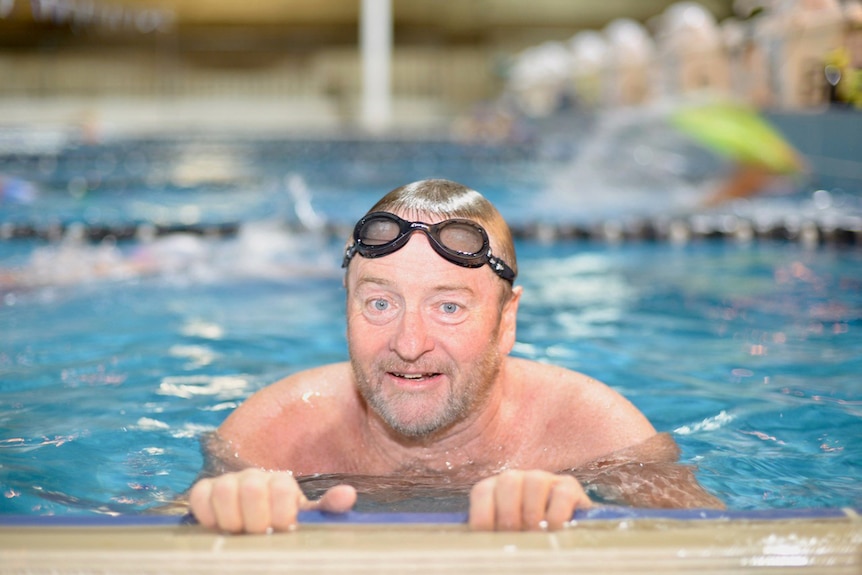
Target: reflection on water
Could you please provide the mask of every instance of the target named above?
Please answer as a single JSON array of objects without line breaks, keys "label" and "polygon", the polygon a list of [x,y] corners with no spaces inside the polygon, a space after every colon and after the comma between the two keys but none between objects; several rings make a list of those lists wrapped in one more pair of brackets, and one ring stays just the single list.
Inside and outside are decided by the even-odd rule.
[{"label": "reflection on water", "polygon": [[438,476],[417,477],[371,476],[339,474],[328,474],[300,478],[299,482],[309,499],[317,499],[328,489],[336,485],[345,484],[354,486],[358,493],[357,503],[354,510],[364,512],[465,512],[469,504],[469,491],[472,483],[454,483]]},{"label": "reflection on water", "polygon": [[[603,505],[625,505],[637,501],[643,507],[717,508],[722,506],[715,498],[699,489],[692,479],[693,468],[675,462],[678,452],[677,447],[667,434],[659,434],[638,445],[603,457],[577,468],[560,470],[559,473],[571,474],[577,478],[595,503]],[[407,472],[386,476],[374,476],[343,474],[318,475],[297,478],[307,495],[317,499],[329,488],[343,483],[354,486],[358,493],[358,511],[415,511],[430,512],[467,511],[471,487],[480,477],[475,476],[476,470],[455,468],[449,473],[421,474]]]}]

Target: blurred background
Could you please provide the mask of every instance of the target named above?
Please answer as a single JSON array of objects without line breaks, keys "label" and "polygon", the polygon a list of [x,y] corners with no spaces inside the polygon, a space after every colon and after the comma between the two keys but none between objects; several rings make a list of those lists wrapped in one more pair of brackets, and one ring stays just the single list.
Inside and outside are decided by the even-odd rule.
[{"label": "blurred background", "polygon": [[222,128],[260,131],[419,130],[499,137],[512,127],[498,113],[515,113],[530,118],[544,118],[565,108],[590,109],[640,105],[674,96],[706,91],[725,94],[763,108],[782,110],[814,109],[834,103],[860,105],[859,70],[862,59],[862,8],[857,0],[703,0],[695,3],[660,0],[606,0],[602,2],[475,0],[442,2],[430,0],[250,0],[246,2],[177,0],[0,0],[0,126],[78,126],[94,138],[117,131],[131,132]]},{"label": "blurred background", "polygon": [[0,238],[61,237],[74,225],[84,224],[91,239],[136,237],[139,223],[175,226],[225,224],[232,234],[240,221],[286,213],[292,218],[303,201],[324,212],[320,219],[331,222],[354,199],[358,213],[368,198],[423,176],[458,178],[512,204],[511,212],[527,222],[584,222],[601,227],[607,218],[668,216],[709,210],[757,195],[765,201],[731,205],[733,215],[770,223],[787,218],[794,238],[799,218],[829,219],[819,237],[847,228],[852,240],[862,233],[858,212],[862,185],[862,2],[858,0],[608,0],[598,3],[557,0],[285,0],[213,1],[173,0],[0,0]]}]

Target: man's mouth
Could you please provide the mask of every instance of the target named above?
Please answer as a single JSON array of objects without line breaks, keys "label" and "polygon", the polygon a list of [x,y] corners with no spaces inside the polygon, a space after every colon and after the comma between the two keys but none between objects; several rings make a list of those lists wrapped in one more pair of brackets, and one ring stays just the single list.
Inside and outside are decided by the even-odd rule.
[{"label": "man's mouth", "polygon": [[389,372],[393,377],[413,382],[419,382],[427,380],[436,377],[440,375],[439,373],[434,373],[430,372],[426,373],[407,373]]},{"label": "man's mouth", "polygon": [[436,385],[440,380],[441,373],[430,371],[419,373],[406,373],[395,371],[390,371],[389,375],[395,382],[408,388],[424,389],[426,387]]}]

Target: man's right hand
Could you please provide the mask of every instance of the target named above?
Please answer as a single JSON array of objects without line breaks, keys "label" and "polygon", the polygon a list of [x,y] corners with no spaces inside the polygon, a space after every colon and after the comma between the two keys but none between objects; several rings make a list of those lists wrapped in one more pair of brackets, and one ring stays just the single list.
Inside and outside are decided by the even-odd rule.
[{"label": "man's right hand", "polygon": [[356,501],[356,490],[349,485],[339,485],[329,489],[318,501],[311,501],[306,498],[292,474],[285,472],[268,472],[260,469],[250,468],[244,470],[198,481],[191,490],[189,498],[192,513],[201,525],[226,532],[259,534],[271,531],[291,531],[297,527],[297,516],[300,511],[319,510],[335,513],[344,513],[352,509]]}]

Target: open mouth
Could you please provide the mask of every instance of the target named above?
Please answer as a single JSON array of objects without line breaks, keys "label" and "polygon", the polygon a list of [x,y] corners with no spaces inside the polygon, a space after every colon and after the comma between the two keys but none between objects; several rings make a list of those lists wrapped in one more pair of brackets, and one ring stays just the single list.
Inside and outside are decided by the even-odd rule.
[{"label": "open mouth", "polygon": [[431,379],[441,375],[438,373],[404,373],[390,372],[390,375],[396,378],[405,380],[413,382],[419,382]]}]

